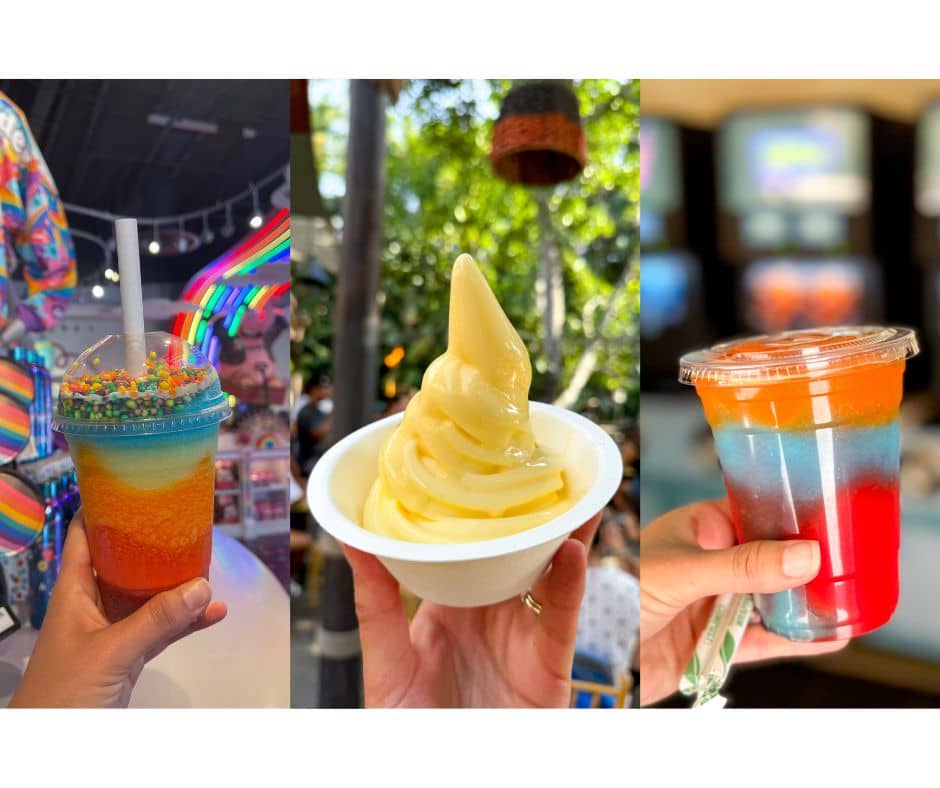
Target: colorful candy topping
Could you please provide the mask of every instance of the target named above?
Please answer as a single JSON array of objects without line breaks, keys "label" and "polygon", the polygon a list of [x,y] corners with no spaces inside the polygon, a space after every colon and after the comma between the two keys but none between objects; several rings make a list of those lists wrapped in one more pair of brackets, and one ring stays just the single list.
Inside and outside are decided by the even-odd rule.
[{"label": "colorful candy topping", "polygon": [[[185,411],[194,398],[206,387],[211,369],[189,366],[157,357],[152,351],[145,363],[147,370],[144,375],[134,377],[124,368],[64,379],[60,389],[59,412],[62,418],[79,420],[102,420],[115,421],[169,416]],[[92,363],[96,366],[101,362],[96,358]]]}]

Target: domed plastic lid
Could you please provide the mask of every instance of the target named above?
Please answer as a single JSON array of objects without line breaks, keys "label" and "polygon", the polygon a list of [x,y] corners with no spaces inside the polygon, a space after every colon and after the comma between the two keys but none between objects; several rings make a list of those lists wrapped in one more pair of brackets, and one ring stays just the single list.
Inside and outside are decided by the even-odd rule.
[{"label": "domed plastic lid", "polygon": [[789,379],[842,373],[863,365],[893,362],[916,355],[920,350],[914,330],[898,327],[848,326],[790,331],[769,335],[762,335],[720,343],[709,348],[684,355],[680,360],[679,381],[688,384],[726,385],[782,382]]},{"label": "domed plastic lid", "polygon": [[80,355],[65,373],[60,388],[54,426],[66,434],[123,435],[162,433],[207,426],[225,420],[231,412],[214,367],[201,352],[179,337],[163,332],[145,333],[144,361],[138,369],[127,370],[124,335],[113,335],[106,337]]}]

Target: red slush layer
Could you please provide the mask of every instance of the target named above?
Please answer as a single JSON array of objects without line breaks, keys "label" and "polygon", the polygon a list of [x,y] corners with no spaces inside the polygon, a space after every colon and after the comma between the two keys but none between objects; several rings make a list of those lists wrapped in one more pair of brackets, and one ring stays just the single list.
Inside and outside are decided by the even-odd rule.
[{"label": "red slush layer", "polygon": [[[144,605],[153,597],[160,593],[177,587],[171,586],[144,591],[123,589],[108,583],[99,577],[97,583],[102,603],[106,617],[112,622],[116,622],[127,617]],[[208,572],[206,571],[200,574],[208,581]]]},{"label": "red slush layer", "polygon": [[809,539],[819,542],[821,553],[821,568],[816,578],[805,586],[806,601],[811,613],[840,631],[840,635],[857,635],[881,626],[892,616],[898,600],[898,555],[900,540],[900,507],[898,482],[874,478],[860,478],[853,483],[835,490],[831,500],[795,501],[781,497],[775,500],[765,495],[755,496],[744,487],[727,484],[736,531],[740,542],[762,539]]}]

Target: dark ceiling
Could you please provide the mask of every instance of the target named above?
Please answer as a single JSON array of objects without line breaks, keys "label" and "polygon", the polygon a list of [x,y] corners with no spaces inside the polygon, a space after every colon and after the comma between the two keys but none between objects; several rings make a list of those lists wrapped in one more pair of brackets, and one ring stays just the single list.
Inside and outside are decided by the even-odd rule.
[{"label": "dark ceiling", "polygon": [[[246,189],[251,183],[286,165],[289,158],[288,80],[0,80],[0,89],[24,110],[65,203],[136,217],[164,216],[207,208]],[[234,209],[235,235],[227,239],[218,232],[226,220],[222,210],[210,215],[216,241],[188,254],[142,259],[145,281],[184,281],[248,232],[247,222],[251,212],[251,201],[244,201]],[[80,278],[85,281],[103,268],[103,252],[94,243],[76,240]],[[106,222],[69,214],[71,226],[106,238],[112,234]],[[260,192],[262,210],[268,210],[270,193],[283,182],[279,179]],[[199,234],[202,220],[188,223],[186,229]]]}]

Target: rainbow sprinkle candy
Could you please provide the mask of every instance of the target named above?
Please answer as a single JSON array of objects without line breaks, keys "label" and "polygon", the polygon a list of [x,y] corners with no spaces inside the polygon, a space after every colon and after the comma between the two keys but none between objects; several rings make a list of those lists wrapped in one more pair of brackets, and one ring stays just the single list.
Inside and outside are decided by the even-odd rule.
[{"label": "rainbow sprinkle candy", "polygon": [[63,379],[59,395],[59,415],[68,419],[94,421],[122,421],[171,416],[186,411],[192,401],[208,384],[209,368],[195,367],[159,358],[152,352],[146,362],[146,373],[135,377],[123,368]]}]

